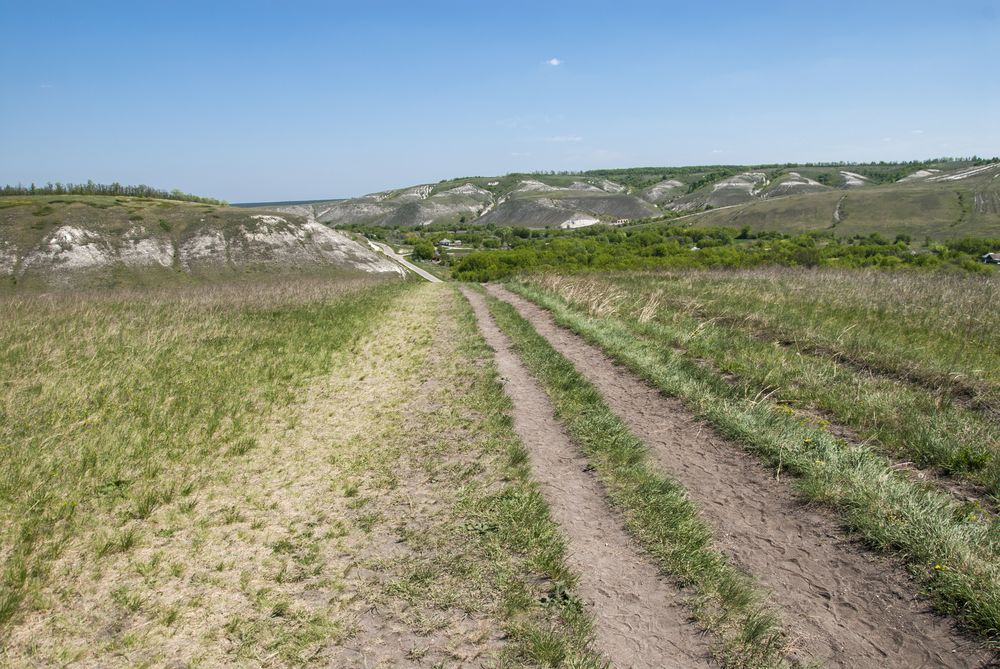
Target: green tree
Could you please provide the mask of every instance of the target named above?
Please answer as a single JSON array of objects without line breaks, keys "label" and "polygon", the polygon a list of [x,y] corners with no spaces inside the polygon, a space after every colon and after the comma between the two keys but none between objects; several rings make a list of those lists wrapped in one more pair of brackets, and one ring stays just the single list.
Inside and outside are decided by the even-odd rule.
[{"label": "green tree", "polygon": [[434,246],[428,241],[420,241],[414,245],[412,254],[415,259],[422,260],[432,260],[436,252]]}]

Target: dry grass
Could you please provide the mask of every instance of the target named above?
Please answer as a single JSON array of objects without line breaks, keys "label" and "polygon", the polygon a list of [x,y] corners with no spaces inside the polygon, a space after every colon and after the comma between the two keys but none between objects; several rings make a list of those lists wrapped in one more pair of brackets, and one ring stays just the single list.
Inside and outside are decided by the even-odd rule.
[{"label": "dry grass", "polygon": [[[650,291],[662,289],[670,300],[670,283],[647,275],[635,276],[572,278],[550,276],[512,288],[552,310],[557,320],[605,349],[612,356],[667,393],[677,397],[724,434],[741,442],[784,475],[792,475],[805,496],[838,509],[846,525],[872,545],[890,551],[904,559],[942,612],[953,614],[996,647],[1000,616],[997,582],[998,523],[976,501],[954,496],[950,490],[912,480],[907,472],[885,457],[884,444],[847,442],[828,421],[817,421],[791,407],[810,407],[817,400],[836,402],[836,411],[864,404],[870,417],[882,423],[901,418],[920,429],[937,430],[924,443],[935,444],[961,461],[963,452],[948,445],[976,447],[978,452],[992,453],[993,441],[964,443],[964,429],[980,413],[910,400],[925,391],[894,380],[876,379],[850,368],[822,379],[838,384],[825,394],[809,383],[811,371],[823,370],[822,363],[804,352],[754,340],[716,318],[694,319],[667,304],[652,321],[640,323],[638,317]],[[606,294],[618,296],[617,310],[611,316],[596,317],[592,311],[607,304]],[[922,322],[940,324],[943,331],[951,325],[949,316],[923,316]],[[873,279],[882,309],[892,292]],[[932,288],[921,282],[906,294],[911,301]],[[863,312],[856,320],[858,331],[875,327]],[[951,290],[974,290],[981,287],[971,283],[955,283]],[[959,329],[988,336],[987,328],[963,326]],[[694,283],[712,278],[698,272],[687,279]],[[963,297],[965,306],[977,304],[978,295]],[[968,362],[981,354],[977,352],[957,357]],[[914,340],[934,330],[929,324],[924,332],[914,332]],[[836,302],[840,292],[829,288],[829,299]],[[910,349],[903,349],[899,356],[914,360]],[[892,318],[885,316],[886,330],[893,330]],[[879,393],[868,394],[876,382]],[[890,286],[906,278],[894,277]],[[877,338],[877,328],[868,333]]]},{"label": "dry grass", "polygon": [[556,292],[591,315],[615,314],[641,335],[685,351],[691,359],[722,372],[741,392],[768,395],[821,422],[836,424],[857,439],[877,443],[896,458],[973,482],[983,495],[1000,495],[1000,447],[995,428],[1000,409],[1000,380],[995,365],[1000,365],[1000,341],[986,311],[995,282],[991,279],[944,277],[933,283],[923,275],[876,272],[809,272],[772,270],[747,272],[697,272],[673,275],[617,275],[583,278],[550,276],[539,279],[538,284]]},{"label": "dry grass", "polygon": [[[256,417],[227,414],[228,423],[241,425],[243,436],[212,457],[202,451],[162,447],[156,458],[106,448],[126,472],[141,471],[149,491],[168,489],[181,473],[198,472],[197,484],[183,494],[134,497],[126,492],[115,504],[94,505],[63,532],[59,552],[46,555],[45,578],[29,584],[27,601],[8,630],[0,662],[16,666],[54,666],[74,662],[91,666],[307,666],[397,666],[403,661],[428,667],[460,663],[541,664],[549,652],[589,667],[599,663],[589,652],[589,624],[582,612],[542,604],[552,582],[573,583],[562,562],[562,544],[539,496],[516,463],[519,445],[503,433],[508,410],[490,365],[470,365],[468,359],[486,355],[470,320],[448,288],[414,285],[357,294],[348,311],[325,311],[322,287],[290,288],[288,293],[243,301],[236,294],[219,301],[197,295],[177,302],[183,309],[159,306],[178,319],[190,310],[192,320],[177,325],[192,338],[187,365],[204,364],[197,355],[219,355],[192,326],[209,319],[214,337],[239,335],[230,319],[246,319],[248,346],[266,344],[269,327],[275,328],[273,346],[261,346],[261,356],[279,356],[275,366],[252,378],[256,385],[274,374],[273,403],[254,403]],[[311,347],[318,359],[307,377],[283,374],[298,347]],[[215,388],[207,397],[231,411],[230,395],[263,389],[237,385]],[[133,346],[154,347],[163,339],[131,330]],[[242,357],[226,356],[230,367],[263,364],[245,349]],[[101,316],[120,302],[86,305]],[[131,426],[119,413],[113,415],[118,431]],[[97,439],[93,423],[80,432]],[[148,316],[150,305],[131,305]],[[155,332],[163,322],[146,319]]]},{"label": "dry grass", "polygon": [[658,290],[667,295],[671,306],[693,313],[745,322],[747,327],[769,330],[799,343],[817,345],[862,364],[956,390],[978,392],[994,402],[1000,397],[1000,339],[993,315],[996,294],[1000,294],[1000,277],[992,275],[765,268],[750,270],[674,273],[654,275],[612,275],[613,288],[631,293]]},{"label": "dry grass", "polygon": [[369,319],[402,289],[402,283],[372,289],[372,282],[302,284],[285,280],[251,292],[247,286],[192,289],[187,292],[8,297],[0,301],[0,316],[6,325],[0,335],[0,359],[6,373],[0,391],[0,453],[5,464],[0,476],[0,544],[6,547],[0,584],[0,625],[14,615],[22,599],[45,583],[48,562],[59,554],[64,542],[80,534],[91,536],[96,557],[126,551],[141,539],[143,523],[159,506],[189,497],[211,476],[215,463],[229,461],[256,447],[255,435],[262,417],[291,401],[301,383],[330,366],[332,352],[351,345],[365,331]]}]

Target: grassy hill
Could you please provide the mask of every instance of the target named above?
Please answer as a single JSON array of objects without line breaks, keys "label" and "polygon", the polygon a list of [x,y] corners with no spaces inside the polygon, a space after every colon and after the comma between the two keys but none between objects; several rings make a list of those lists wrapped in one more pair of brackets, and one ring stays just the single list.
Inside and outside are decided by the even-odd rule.
[{"label": "grassy hill", "polygon": [[634,168],[559,174],[511,174],[495,177],[466,177],[335,201],[272,205],[276,209],[303,216],[311,215],[332,226],[422,227],[429,225],[491,225],[495,227],[568,228],[600,223],[638,222],[649,218],[690,216],[697,224],[791,233],[830,230],[839,236],[878,232],[887,236],[902,234],[940,239],[975,236],[1000,237],[1000,161],[942,159],[902,163],[665,167]]},{"label": "grassy hill", "polygon": [[305,217],[258,209],[239,209],[221,205],[146,198],[86,195],[0,196],[0,281],[6,285],[145,285],[265,271],[359,274],[397,272],[394,265],[344,235]]},{"label": "grassy hill", "polygon": [[829,189],[784,197],[754,199],[730,208],[699,213],[688,220],[698,225],[731,227],[788,233],[827,230],[841,237],[878,232],[887,236],[905,234],[915,238],[946,239],[968,237],[1000,237],[1000,164],[995,163],[977,171],[969,167],[939,173],[935,176],[911,179],[879,185],[872,184]]}]

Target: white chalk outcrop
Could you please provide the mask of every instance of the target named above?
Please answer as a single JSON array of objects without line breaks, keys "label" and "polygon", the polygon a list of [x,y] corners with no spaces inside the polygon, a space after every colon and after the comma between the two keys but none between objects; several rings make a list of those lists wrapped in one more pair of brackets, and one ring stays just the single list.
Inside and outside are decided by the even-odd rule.
[{"label": "white chalk outcrop", "polygon": [[224,270],[255,266],[283,270],[306,270],[330,267],[374,273],[404,273],[396,264],[346,236],[315,221],[268,214],[259,214],[240,217],[229,214],[227,226],[220,221],[201,219],[194,230],[176,240],[158,229],[154,231],[135,221],[125,232],[114,234],[101,226],[90,228],[84,224],[60,225],[47,234],[32,248],[20,249],[10,240],[0,239],[0,276],[50,278],[58,282],[68,281],[78,272],[108,270],[118,267],[134,270],[154,269],[188,272]]}]

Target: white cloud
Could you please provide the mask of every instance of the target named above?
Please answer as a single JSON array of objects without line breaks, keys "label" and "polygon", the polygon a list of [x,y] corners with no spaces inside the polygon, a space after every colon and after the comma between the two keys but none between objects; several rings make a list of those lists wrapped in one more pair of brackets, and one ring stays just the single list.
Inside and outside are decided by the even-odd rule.
[{"label": "white cloud", "polygon": [[563,61],[557,58],[552,58],[544,62],[549,65],[552,66],[558,66],[564,63],[563,62]]},{"label": "white cloud", "polygon": [[911,130],[911,134],[919,135],[924,133],[924,131],[920,129],[916,129],[918,130]]},{"label": "white cloud", "polygon": [[544,141],[552,143],[576,143],[580,142],[584,139],[580,136],[558,135],[544,138]]}]

